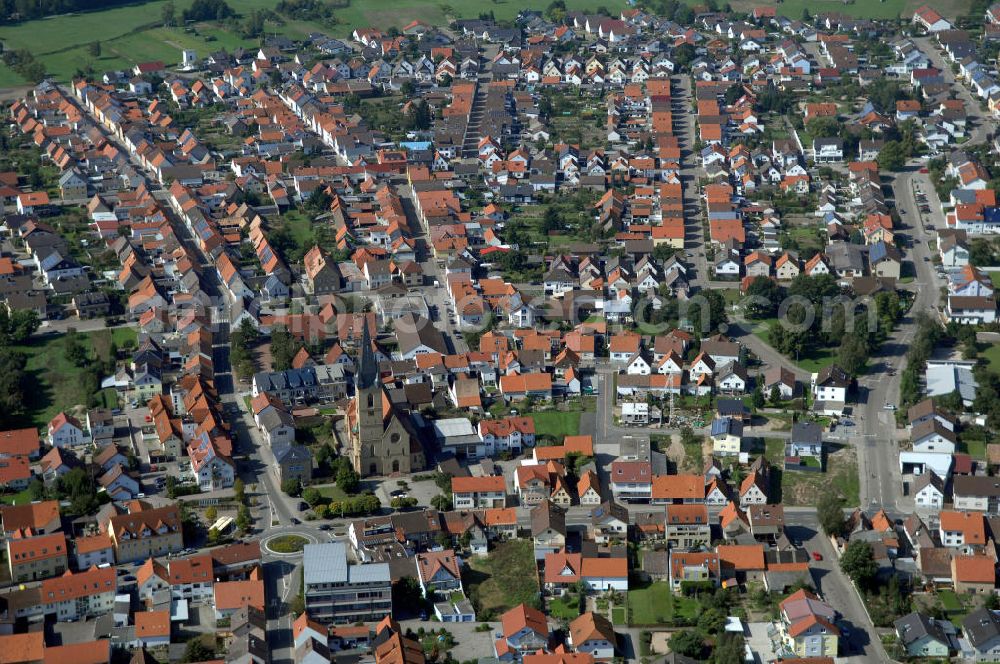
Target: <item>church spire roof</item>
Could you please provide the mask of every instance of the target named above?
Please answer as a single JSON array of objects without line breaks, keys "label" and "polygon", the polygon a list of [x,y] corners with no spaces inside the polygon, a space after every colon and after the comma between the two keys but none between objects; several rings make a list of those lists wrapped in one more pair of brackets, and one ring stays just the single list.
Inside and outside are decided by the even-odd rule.
[{"label": "church spire roof", "polygon": [[362,325],[362,334],[360,360],[356,377],[356,389],[367,389],[377,384],[379,376],[379,371],[378,362],[373,350],[373,346],[369,331],[367,320],[363,320]]}]

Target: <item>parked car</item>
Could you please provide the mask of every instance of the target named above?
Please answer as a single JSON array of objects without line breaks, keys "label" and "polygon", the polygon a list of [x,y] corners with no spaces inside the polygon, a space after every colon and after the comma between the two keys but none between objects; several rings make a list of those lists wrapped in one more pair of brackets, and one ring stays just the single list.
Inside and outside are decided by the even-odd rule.
[{"label": "parked car", "polygon": [[813,553],[812,551],[812,556],[815,561],[822,561],[823,557],[819,552],[815,551]]}]

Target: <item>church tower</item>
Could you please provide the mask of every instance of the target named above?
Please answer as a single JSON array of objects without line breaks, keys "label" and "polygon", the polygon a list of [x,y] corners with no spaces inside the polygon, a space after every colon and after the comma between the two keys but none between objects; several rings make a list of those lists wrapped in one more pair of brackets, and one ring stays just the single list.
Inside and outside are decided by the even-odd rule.
[{"label": "church tower", "polygon": [[355,376],[355,396],[348,410],[351,446],[350,453],[352,464],[359,476],[391,475],[422,470],[426,465],[426,456],[418,438],[408,420],[408,414],[399,412],[390,402],[382,381],[367,322],[364,321],[362,333],[360,355]]},{"label": "church tower", "polygon": [[370,460],[383,437],[384,427],[382,408],[383,392],[380,376],[378,362],[373,350],[368,325],[363,323],[360,357],[355,378],[355,423],[358,431],[352,436],[353,440],[352,460],[356,471],[362,476],[370,474],[369,469]]}]

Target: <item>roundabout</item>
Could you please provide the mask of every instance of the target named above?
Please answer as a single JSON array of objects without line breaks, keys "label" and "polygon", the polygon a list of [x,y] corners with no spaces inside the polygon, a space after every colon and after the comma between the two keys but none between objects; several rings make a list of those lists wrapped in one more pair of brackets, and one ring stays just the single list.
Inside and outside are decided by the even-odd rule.
[{"label": "roundabout", "polygon": [[261,540],[261,548],[269,554],[280,557],[297,557],[302,555],[304,546],[308,544],[315,544],[321,540],[311,533],[300,531],[286,531],[272,534]]}]

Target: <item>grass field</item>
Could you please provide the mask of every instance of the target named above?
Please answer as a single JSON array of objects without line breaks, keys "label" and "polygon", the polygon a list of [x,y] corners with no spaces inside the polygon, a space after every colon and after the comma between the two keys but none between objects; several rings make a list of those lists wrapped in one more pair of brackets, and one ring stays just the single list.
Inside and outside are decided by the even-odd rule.
[{"label": "grass field", "polygon": [[501,544],[485,558],[473,557],[463,569],[463,584],[476,608],[480,619],[487,620],[481,615],[485,612],[497,615],[521,603],[532,603],[537,600],[539,590],[537,573],[531,540],[512,540]]},{"label": "grass field", "polygon": [[[65,357],[63,349],[63,334],[32,337],[30,344],[14,347],[27,355],[27,371],[34,387],[26,392],[26,407],[25,426],[33,425],[44,428],[56,413],[81,405],[85,406],[89,395],[85,393],[79,379],[84,370],[72,364]],[[128,342],[135,343],[136,331],[130,328],[117,328],[111,331],[105,330],[80,334],[81,341],[92,355],[105,361],[109,356],[112,341],[120,348]],[[105,405],[111,405],[110,396],[105,394]]]},{"label": "grass field", "polygon": [[[50,74],[62,81],[68,81],[77,69],[91,66],[97,71],[125,68],[138,62],[160,60],[169,66],[179,63],[182,49],[194,49],[200,57],[215,50],[258,46],[259,41],[245,39],[220,25],[202,24],[186,27],[163,28],[160,21],[162,9],[168,0],[153,1],[99,11],[49,17],[0,28],[0,39],[8,50],[26,48],[45,64]],[[442,25],[448,22],[443,9],[449,8],[449,18],[476,17],[482,12],[493,12],[497,19],[513,19],[521,9],[545,9],[549,0],[494,1],[482,0],[451,4],[429,0],[353,0],[351,6],[337,12],[338,24],[332,28],[311,21],[286,21],[283,25],[267,24],[267,33],[297,39],[316,31],[341,37],[349,36],[356,27],[375,26],[385,30],[393,26],[401,28],[414,19],[420,19],[432,25]],[[625,0],[567,0],[567,9],[592,12],[602,5],[615,12],[627,6]],[[243,15],[257,9],[273,10],[277,0],[238,0],[229,4]],[[7,67],[0,69],[0,88],[21,85],[25,82]],[[89,54],[89,43],[100,41],[103,53],[96,58]],[[191,5],[191,0],[175,0],[177,17]]]},{"label": "grass field", "polygon": [[[751,0],[735,0],[731,3],[734,9],[748,11],[757,6],[776,6],[778,14],[797,19],[802,17],[803,9],[808,9],[812,16],[825,12],[838,13],[857,18],[893,18],[912,15],[913,10],[925,3],[918,0],[892,0],[861,2],[854,0],[847,2],[840,0],[785,0],[779,4],[769,0],[762,2]],[[970,4],[967,0],[958,0],[939,4],[934,7],[946,17],[953,17],[967,12]],[[689,4],[699,4],[697,0],[687,0]]]},{"label": "grass field", "polygon": [[697,600],[672,594],[668,582],[656,582],[642,587],[633,586],[627,593],[628,612],[629,616],[628,621],[630,625],[646,625],[671,624],[677,616],[681,616],[694,620],[697,616],[699,608]]},{"label": "grass field", "polygon": [[558,443],[567,435],[579,435],[580,412],[576,411],[565,412],[561,411],[550,411],[546,412],[531,413],[530,417],[535,420],[536,435],[554,438]]},{"label": "grass field", "polygon": [[992,344],[987,348],[980,352],[980,356],[986,359],[989,369],[995,373],[1000,373],[1000,344]]}]

